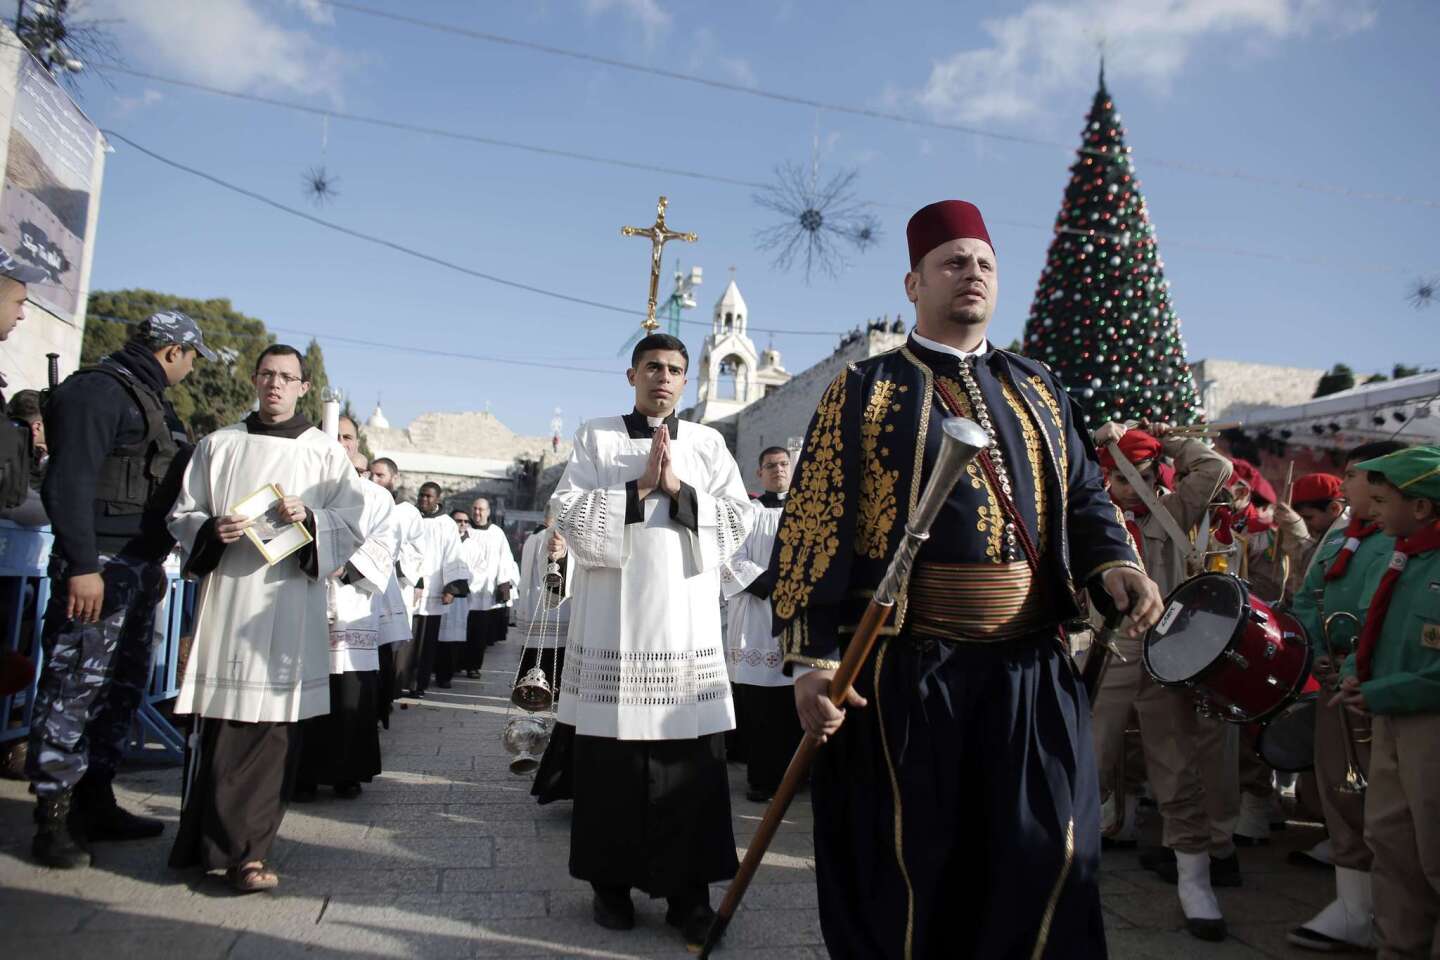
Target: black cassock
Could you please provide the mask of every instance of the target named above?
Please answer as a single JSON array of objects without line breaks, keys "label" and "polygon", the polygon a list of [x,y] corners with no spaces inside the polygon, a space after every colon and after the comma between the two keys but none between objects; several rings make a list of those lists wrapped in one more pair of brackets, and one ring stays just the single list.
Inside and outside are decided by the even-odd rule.
[{"label": "black cassock", "polygon": [[1079,613],[1074,584],[1095,585],[1106,568],[1138,565],[1121,518],[1107,495],[1078,411],[1047,367],[994,348],[972,362],[925,348],[912,338],[904,348],[854,364],[831,383],[818,407],[777,536],[772,565],[777,578],[772,603],[788,666],[833,667],[887,566],[939,448],[941,419],[956,413],[990,425],[997,439],[997,465],[1040,559],[1036,574],[1026,562],[1019,530],[1005,520],[999,493],[976,463],[960,478],[918,556],[910,587],[855,684],[870,706],[849,711],[846,724],[819,752],[811,778],[821,927],[833,958],[1105,957],[1106,947],[1097,882],[1100,848],[1097,780],[1089,730],[1089,705],[1056,628]]},{"label": "black cassock", "polygon": [[688,901],[703,894],[707,884],[732,878],[738,868],[731,816],[723,732],[686,740],[623,741],[605,737],[573,735],[574,803],[570,865],[571,875],[598,885],[636,888],[654,897],[669,897]]},{"label": "black cassock", "polygon": [[381,754],[378,727],[380,704],[380,675],[378,670],[331,673],[329,679],[331,708],[329,713],[302,721],[302,756],[298,776],[299,786],[309,787],[371,781],[381,770]]}]

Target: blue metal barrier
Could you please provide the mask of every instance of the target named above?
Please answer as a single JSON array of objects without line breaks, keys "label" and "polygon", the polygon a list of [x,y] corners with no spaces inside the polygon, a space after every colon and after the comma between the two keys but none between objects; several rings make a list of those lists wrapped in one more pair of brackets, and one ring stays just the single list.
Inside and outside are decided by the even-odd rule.
[{"label": "blue metal barrier", "polygon": [[[0,518],[0,617],[4,617],[0,646],[30,657],[36,668],[28,687],[12,695],[0,698],[0,744],[28,738],[34,701],[44,657],[41,639],[44,614],[51,592],[47,571],[53,539],[48,527],[23,527]],[[180,578],[178,563],[172,561],[166,564],[167,587],[156,613],[150,680],[127,745],[127,756],[181,761],[185,738],[156,706],[177,696],[181,679],[178,674],[181,639],[190,624],[194,601],[194,585]],[[150,740],[160,745],[158,751],[146,745]]]},{"label": "blue metal barrier", "polygon": [[4,627],[0,642],[4,649],[30,657],[35,666],[30,685],[11,695],[0,697],[0,744],[28,738],[31,714],[43,658],[40,652],[44,610],[49,601],[50,583],[46,574],[53,537],[48,528],[23,527],[6,520],[0,520],[0,612]]}]

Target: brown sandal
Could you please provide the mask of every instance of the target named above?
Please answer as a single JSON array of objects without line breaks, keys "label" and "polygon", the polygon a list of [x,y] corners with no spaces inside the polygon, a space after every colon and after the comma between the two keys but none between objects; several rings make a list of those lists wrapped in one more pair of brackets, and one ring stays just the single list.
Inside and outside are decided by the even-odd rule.
[{"label": "brown sandal", "polygon": [[279,876],[270,870],[260,861],[254,861],[235,868],[230,868],[226,874],[229,883],[236,892],[244,894],[271,890],[279,885]]}]

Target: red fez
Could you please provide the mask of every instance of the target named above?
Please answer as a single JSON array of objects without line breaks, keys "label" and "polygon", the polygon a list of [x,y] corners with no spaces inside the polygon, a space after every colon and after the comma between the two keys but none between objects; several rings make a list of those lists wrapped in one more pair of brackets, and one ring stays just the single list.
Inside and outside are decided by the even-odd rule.
[{"label": "red fez", "polygon": [[[1153,436],[1141,430],[1131,428],[1116,442],[1124,457],[1137,467],[1158,457],[1162,450],[1162,444]],[[1098,450],[1100,464],[1107,472],[1116,469],[1116,463],[1107,445]]]},{"label": "red fez", "polygon": [[1341,497],[1342,485],[1339,477],[1324,473],[1311,473],[1303,476],[1295,480],[1292,487],[1292,504],[1314,503],[1318,504],[1331,502]]},{"label": "red fez", "polygon": [[943,244],[959,238],[972,238],[982,240],[994,248],[980,212],[974,204],[958,200],[945,200],[927,205],[913,215],[907,224],[907,236],[912,271],[928,252]]}]

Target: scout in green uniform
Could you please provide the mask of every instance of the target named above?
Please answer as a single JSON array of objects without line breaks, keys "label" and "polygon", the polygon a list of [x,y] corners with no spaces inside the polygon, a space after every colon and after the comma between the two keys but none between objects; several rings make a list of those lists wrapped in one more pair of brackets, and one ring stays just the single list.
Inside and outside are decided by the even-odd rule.
[{"label": "scout in green uniform", "polygon": [[[1368,473],[1359,463],[1405,449],[1405,445],[1392,440],[1361,445],[1349,452],[1340,491],[1349,508],[1322,538],[1291,611],[1301,623],[1314,648],[1314,676],[1329,690],[1340,680],[1335,667],[1350,650],[1359,633],[1359,622],[1370,596],[1364,589],[1372,571],[1382,571],[1394,550],[1394,539],[1382,532],[1371,516]],[[1330,706],[1328,693],[1317,700],[1314,771],[1322,809],[1331,842],[1331,860],[1335,869],[1337,897],[1308,922],[1290,932],[1288,940],[1297,946],[1328,952],[1353,948],[1372,949],[1371,917],[1373,900],[1370,874],[1372,858],[1364,839],[1364,793],[1340,792],[1347,768],[1346,731],[1338,705]],[[1369,767],[1369,742],[1355,741],[1354,749],[1362,770]],[[1324,622],[1331,617],[1330,645],[1326,641]],[[1297,512],[1308,514],[1304,502],[1297,497]]]},{"label": "scout in green uniform", "polygon": [[1369,472],[1372,515],[1397,542],[1386,567],[1371,570],[1365,590],[1372,591],[1357,649],[1345,662],[1340,692],[1335,699],[1356,714],[1372,714],[1373,737],[1365,809],[1365,839],[1372,852],[1376,943],[1379,959],[1435,957],[1440,946],[1440,806],[1440,446],[1415,447],[1357,465]]}]

